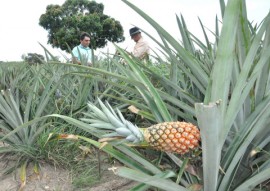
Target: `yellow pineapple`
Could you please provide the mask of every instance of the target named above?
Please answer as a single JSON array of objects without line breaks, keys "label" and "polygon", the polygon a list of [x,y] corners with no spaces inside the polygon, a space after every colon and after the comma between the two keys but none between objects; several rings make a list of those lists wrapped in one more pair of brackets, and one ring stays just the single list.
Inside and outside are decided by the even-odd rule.
[{"label": "yellow pineapple", "polygon": [[178,122],[166,122],[157,124],[145,129],[143,133],[146,142],[152,147],[158,150],[183,154],[187,153],[190,149],[193,149],[199,146],[200,134],[200,133],[197,127],[190,123],[176,121]]},{"label": "yellow pineapple", "polygon": [[88,105],[92,112],[92,113],[86,115],[92,119],[86,118],[80,119],[83,121],[89,123],[90,127],[93,127],[106,130],[106,133],[103,137],[102,141],[109,141],[117,139],[126,139],[126,141],[140,145],[140,143],[146,143],[153,148],[158,150],[177,153],[184,154],[194,149],[199,146],[200,137],[200,133],[197,127],[191,123],[183,122],[165,122],[154,125],[147,128],[139,128],[135,125],[125,119],[119,110],[116,110],[117,114],[107,102],[105,106],[99,99],[102,110],[99,109],[94,105],[90,103]]}]

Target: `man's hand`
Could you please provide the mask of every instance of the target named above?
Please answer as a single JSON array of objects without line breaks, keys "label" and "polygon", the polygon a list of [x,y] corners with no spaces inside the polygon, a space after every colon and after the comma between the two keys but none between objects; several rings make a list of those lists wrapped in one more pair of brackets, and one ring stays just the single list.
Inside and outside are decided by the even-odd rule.
[{"label": "man's hand", "polygon": [[91,64],[93,63],[89,62],[88,61],[87,66],[91,67],[93,65]]},{"label": "man's hand", "polygon": [[81,62],[75,57],[73,57],[72,60],[74,64],[82,65],[81,64]]}]

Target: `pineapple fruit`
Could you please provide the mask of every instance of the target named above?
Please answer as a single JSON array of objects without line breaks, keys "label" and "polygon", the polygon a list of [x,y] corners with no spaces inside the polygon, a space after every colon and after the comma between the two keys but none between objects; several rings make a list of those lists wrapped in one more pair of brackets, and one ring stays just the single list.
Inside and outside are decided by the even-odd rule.
[{"label": "pineapple fruit", "polygon": [[190,123],[176,121],[178,122],[166,122],[157,124],[145,129],[143,133],[146,142],[152,147],[158,150],[170,152],[176,152],[174,153],[184,154],[188,152],[193,149],[197,148],[199,146],[200,134],[200,133],[197,127]]},{"label": "pineapple fruit", "polygon": [[80,119],[83,121],[89,123],[90,127],[101,129],[104,129],[106,134],[105,133],[100,141],[105,142],[123,139],[130,143],[134,143],[139,146],[146,144],[154,149],[173,153],[184,154],[198,147],[200,139],[200,133],[197,127],[191,123],[183,122],[165,122],[154,125],[147,128],[138,128],[137,126],[126,120],[118,109],[114,110],[107,101],[105,106],[99,99],[99,103],[102,109],[97,108],[94,104],[88,103],[89,108],[93,111],[86,114],[86,117],[91,117]]}]

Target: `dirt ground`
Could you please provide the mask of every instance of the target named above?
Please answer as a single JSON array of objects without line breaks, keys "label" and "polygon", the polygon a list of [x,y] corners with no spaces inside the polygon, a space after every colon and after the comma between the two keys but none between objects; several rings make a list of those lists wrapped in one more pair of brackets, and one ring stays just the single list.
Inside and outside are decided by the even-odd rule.
[{"label": "dirt ground", "polygon": [[[26,177],[26,183],[22,190],[20,190],[20,180],[19,173],[20,169],[18,169],[13,173],[4,176],[4,171],[15,162],[4,158],[0,155],[0,191],[126,191],[139,183],[137,183],[132,181],[115,175],[112,171],[108,169],[112,167],[112,165],[106,162],[101,164],[101,177],[99,181],[91,187],[79,188],[79,189],[72,185],[72,176],[69,170],[61,168],[45,163],[39,163],[40,167],[38,176],[33,170],[33,165],[30,164],[27,168]],[[2,142],[0,142],[0,147],[4,146]],[[121,164],[116,163],[116,166],[121,166]]]},{"label": "dirt ground", "polygon": [[[27,181],[24,187],[23,191],[83,191],[126,191],[133,186],[137,184],[136,183],[126,179],[114,175],[112,171],[106,170],[102,173],[101,181],[97,184],[91,187],[76,189],[72,184],[72,178],[68,170],[56,168],[48,164],[41,164],[40,175],[35,174],[33,171],[33,166],[29,166],[27,169]],[[20,185],[19,170],[15,173],[7,175],[3,175],[3,171],[7,166],[7,161],[0,160],[0,191],[18,191]]]}]

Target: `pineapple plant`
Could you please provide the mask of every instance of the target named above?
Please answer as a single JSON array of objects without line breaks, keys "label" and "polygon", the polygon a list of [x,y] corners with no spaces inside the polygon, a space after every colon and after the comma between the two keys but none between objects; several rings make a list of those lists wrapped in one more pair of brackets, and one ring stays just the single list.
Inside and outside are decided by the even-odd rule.
[{"label": "pineapple plant", "polygon": [[[269,14],[259,27],[254,27],[248,22],[245,7],[245,1],[235,0],[228,0],[226,7],[224,1],[220,1],[222,10],[222,30],[219,36],[218,19],[216,19],[217,26],[216,31],[216,41],[213,47],[206,37],[207,46],[201,42],[187,30],[184,20],[177,17],[179,26],[184,42],[184,47],[156,22],[128,1],[122,0],[147,20],[160,34],[164,43],[163,49],[170,59],[171,73],[168,79],[162,76],[158,76],[124,54],[124,51],[119,50],[129,66],[131,71],[122,69],[124,74],[120,76],[110,75],[121,80],[125,78],[127,83],[133,85],[134,89],[128,89],[128,93],[133,92],[137,97],[131,99],[125,96],[126,85],[119,97],[108,95],[129,104],[132,101],[146,111],[150,111],[150,120],[154,119],[158,123],[152,127],[142,129],[137,127],[124,119],[120,113],[116,114],[112,108],[101,104],[101,111],[89,103],[90,112],[85,114],[85,118],[81,119],[84,123],[66,117],[62,118],[98,137],[107,137],[103,141],[117,141],[111,144],[104,145],[98,144],[92,140],[87,140],[103,150],[112,153],[112,146],[123,153],[117,158],[120,160],[127,155],[127,147],[117,140],[122,139],[129,143],[141,144],[145,143],[154,148],[166,151],[166,154],[179,166],[178,176],[173,173],[169,176],[164,172],[154,168],[150,172],[141,168],[145,161],[137,155],[137,152],[130,151],[125,163],[130,169],[122,168],[117,170],[116,174],[143,183],[139,186],[147,189],[149,185],[170,191],[191,189],[199,190],[224,191],[236,190],[241,191],[262,189],[270,178],[269,136],[267,136],[269,131],[270,102],[269,85],[269,26],[270,19]],[[169,152],[175,152],[170,146],[171,140],[163,148],[159,143],[168,126],[168,122],[162,123],[164,121],[172,121],[177,117],[199,125],[201,138],[193,137],[201,141],[202,153],[202,165],[192,165],[181,161]],[[145,70],[167,85],[160,89],[153,86],[143,71]],[[203,54],[195,51],[193,42],[204,50]],[[133,167],[133,162],[140,160],[140,166]],[[186,74],[183,80],[178,78],[182,73]],[[161,133],[157,135],[161,126],[165,126]],[[142,99],[136,100],[139,94]],[[184,122],[169,122],[171,123],[186,123]],[[170,131],[168,135],[174,134]],[[140,104],[142,100],[144,105]]]},{"label": "pineapple plant", "polygon": [[137,126],[126,120],[124,118],[119,110],[117,110],[118,116],[107,101],[104,105],[98,98],[99,103],[103,109],[101,110],[91,103],[87,103],[92,113],[85,113],[86,117],[87,116],[91,118],[82,118],[81,121],[89,123],[90,127],[99,128],[105,130],[110,130],[110,133],[106,133],[101,137],[105,137],[105,139],[100,139],[101,142],[118,139],[125,139],[129,143],[133,143],[139,145],[146,145],[154,149],[171,153],[185,154],[194,149],[198,148],[200,139],[200,133],[198,128],[194,125],[192,123],[176,121],[177,122],[164,122],[153,125],[147,128],[138,128]]}]

